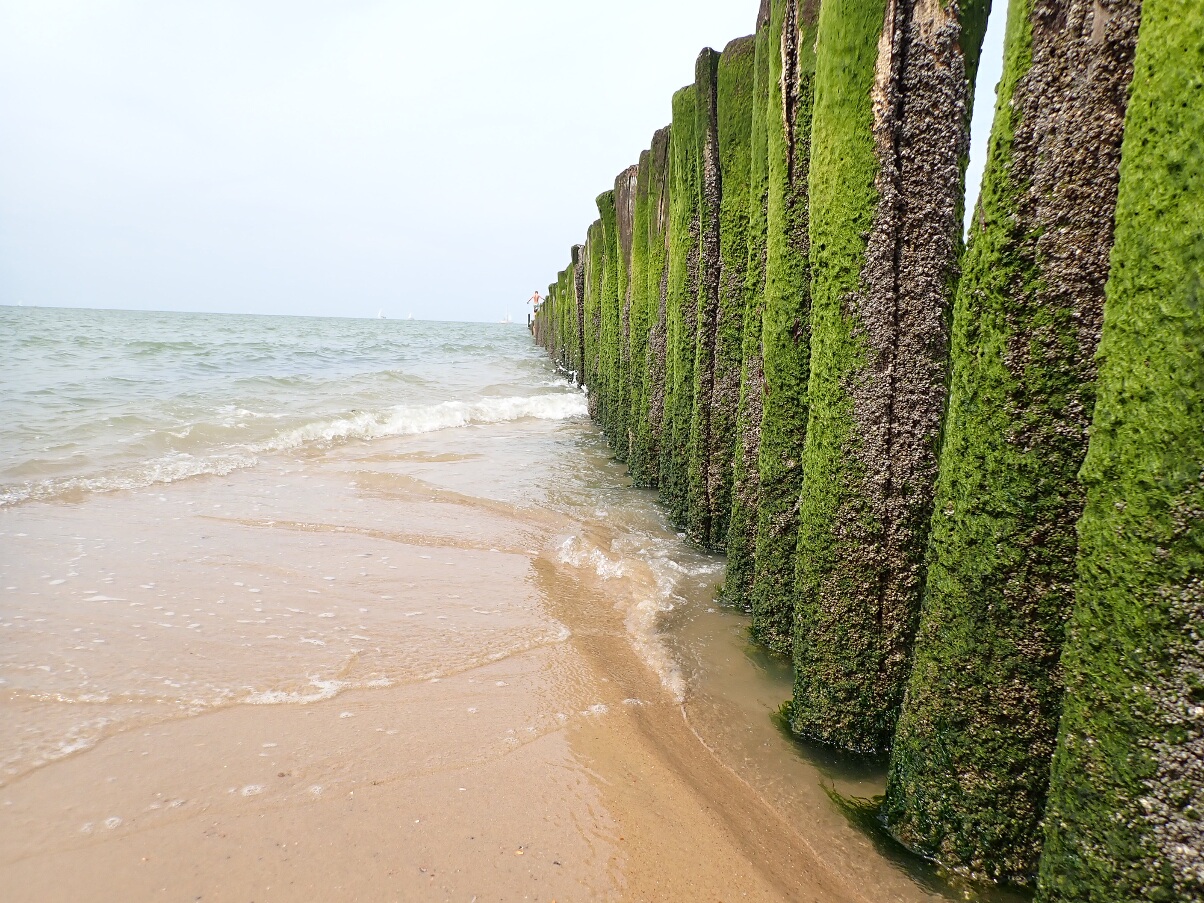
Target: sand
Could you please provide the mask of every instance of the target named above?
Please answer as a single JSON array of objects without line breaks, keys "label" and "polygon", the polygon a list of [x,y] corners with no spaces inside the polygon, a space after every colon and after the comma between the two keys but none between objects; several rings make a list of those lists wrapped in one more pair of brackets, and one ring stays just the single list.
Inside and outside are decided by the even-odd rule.
[{"label": "sand", "polygon": [[[454,445],[422,437],[338,448],[223,477],[2,511],[5,582],[24,587],[22,612],[44,612],[40,629],[8,634],[9,663],[56,661],[50,683],[77,668],[110,685],[103,700],[9,692],[0,701],[6,747],[17,750],[0,791],[0,883],[7,901],[694,900],[910,901],[932,897],[845,821],[822,793],[822,775],[773,731],[764,672],[735,652],[740,616],[697,605],[680,630],[680,648],[638,632],[647,621],[636,605],[658,587],[648,562],[620,551],[654,510],[645,494],[630,512],[619,474],[599,453],[591,476],[562,498],[543,498],[512,464],[559,425],[494,426]],[[75,751],[21,738],[51,734],[102,710],[112,719]],[[187,596],[195,621],[148,635],[147,610],[181,606]],[[247,688],[189,708],[182,700],[206,687]],[[706,689],[716,673],[729,673],[723,685],[741,687],[735,704]],[[149,699],[145,693],[163,673],[182,688]],[[69,577],[51,585],[66,550],[79,546]],[[718,572],[703,567],[695,591],[712,594]],[[275,692],[280,704],[247,704],[251,697]],[[691,662],[680,674],[655,656]],[[668,549],[677,539],[662,528],[656,540]]]}]

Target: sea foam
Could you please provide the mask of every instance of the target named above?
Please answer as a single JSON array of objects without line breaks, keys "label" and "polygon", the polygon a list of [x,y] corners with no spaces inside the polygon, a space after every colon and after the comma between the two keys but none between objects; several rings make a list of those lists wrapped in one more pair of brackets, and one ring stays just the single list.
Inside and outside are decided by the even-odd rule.
[{"label": "sea foam", "polygon": [[448,401],[433,405],[418,406],[402,405],[382,412],[358,412],[351,416],[309,424],[286,432],[257,447],[259,451],[283,450],[314,442],[328,442],[352,439],[371,439],[390,436],[412,435],[480,424],[491,424],[528,418],[544,420],[563,420],[583,417],[588,414],[587,401],[583,395],[574,392],[511,397],[487,398],[472,402]]},{"label": "sea foam", "polygon": [[198,455],[179,452],[131,465],[115,473],[88,477],[78,476],[0,486],[0,508],[31,500],[46,500],[69,494],[136,489],[204,475],[223,476],[258,464],[261,455],[288,451],[306,446],[420,434],[442,430],[531,419],[550,421],[577,419],[588,415],[586,396],[574,391],[522,396],[492,397],[469,401],[452,400],[430,405],[400,405],[377,411],[358,411],[339,417],[318,420],[288,428],[260,442],[214,448]]}]

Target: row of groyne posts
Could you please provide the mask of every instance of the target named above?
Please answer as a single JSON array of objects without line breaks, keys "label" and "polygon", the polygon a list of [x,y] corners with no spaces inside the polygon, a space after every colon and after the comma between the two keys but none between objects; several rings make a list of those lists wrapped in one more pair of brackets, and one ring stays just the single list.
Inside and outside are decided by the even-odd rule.
[{"label": "row of groyne posts", "polygon": [[637,487],[656,487],[670,518],[694,543],[729,555],[723,598],[749,611],[756,639],[793,660],[795,680],[787,718],[796,735],[847,751],[890,756],[881,820],[903,845],[969,877],[1035,888],[1039,901],[1200,900],[1204,895],[1204,56],[1204,0],[1009,0],[1004,61],[981,195],[963,248],[963,188],[974,80],[988,12],[988,0],[774,0],[762,3],[754,34],[698,56],[694,82],[673,95],[671,123],[597,201],[599,214],[531,322],[536,340],[589,391],[589,409]]}]

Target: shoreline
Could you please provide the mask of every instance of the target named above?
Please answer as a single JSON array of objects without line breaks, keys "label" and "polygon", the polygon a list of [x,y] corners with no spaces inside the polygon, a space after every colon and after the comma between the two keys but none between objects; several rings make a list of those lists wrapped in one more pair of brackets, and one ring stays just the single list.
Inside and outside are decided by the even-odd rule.
[{"label": "shoreline", "polygon": [[[722,574],[661,526],[651,499],[633,493],[609,462],[600,458],[581,491],[602,500],[579,510],[573,501],[517,508],[488,491],[496,465],[443,447],[450,438],[426,436],[344,445],[289,466],[179,483],[151,493],[115,493],[69,505],[3,511],[6,531],[16,522],[68,533],[114,520],[159,574],[159,591],[169,578],[196,588],[307,559],[322,573],[339,574],[339,563],[387,560],[385,583],[413,585],[396,623],[410,630],[409,611],[448,612],[452,631],[492,630],[505,610],[543,640],[428,677],[399,677],[392,686],[349,689],[305,704],[235,705],[118,730],[86,749],[20,776],[1,787],[0,871],[13,900],[127,900],[162,895],[192,899],[438,898],[519,899],[811,899],[837,901],[935,899],[836,812],[818,787],[783,810],[773,796],[791,781],[765,779],[783,755],[801,773],[819,774],[784,739],[753,769],[722,757],[743,754],[711,724],[774,737],[765,701],[780,690],[765,684],[748,713],[711,705],[690,655],[709,655],[704,646],[673,648],[674,635],[690,641],[690,630],[659,629],[658,636],[684,674],[684,704],[637,648],[629,616],[659,586],[648,561],[662,561],[679,580],[672,613],[729,640],[739,615],[710,606],[710,591]],[[519,445],[567,428],[572,442],[597,454],[591,428],[537,424],[485,427],[454,442]],[[330,613],[361,603],[358,593],[388,588],[370,576],[322,583]],[[118,544],[109,544],[99,570],[140,581]],[[645,559],[623,550],[635,529],[647,529],[660,559]],[[366,649],[341,666],[368,679],[391,660],[365,661]],[[264,614],[301,608],[285,599],[274,609],[270,580],[252,604]],[[199,565],[180,536],[208,536]],[[248,516],[267,499],[255,487],[270,487],[279,509]],[[283,572],[289,598],[306,598],[296,577]],[[154,557],[166,549],[180,557],[175,565]],[[565,554],[565,537],[576,537],[575,556]],[[214,654],[235,654],[238,644],[215,647]],[[135,544],[157,534],[160,546]]]}]

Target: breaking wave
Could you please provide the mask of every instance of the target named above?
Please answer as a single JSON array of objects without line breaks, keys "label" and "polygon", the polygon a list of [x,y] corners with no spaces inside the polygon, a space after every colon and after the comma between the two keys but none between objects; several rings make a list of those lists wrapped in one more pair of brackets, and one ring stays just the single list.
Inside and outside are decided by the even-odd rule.
[{"label": "breaking wave", "polygon": [[309,424],[286,432],[258,446],[257,451],[273,451],[294,448],[310,442],[327,442],[420,434],[446,429],[511,421],[528,418],[544,420],[562,420],[587,416],[587,399],[580,393],[557,393],[532,396],[488,398],[473,402],[451,401],[422,406],[401,406],[382,412],[356,412],[344,418]]},{"label": "breaking wave", "polygon": [[443,430],[529,419],[555,421],[587,417],[587,398],[579,392],[560,392],[527,396],[493,397],[470,401],[448,401],[427,405],[400,405],[377,411],[353,411],[342,416],[290,426],[257,442],[221,446],[205,450],[179,451],[96,475],[67,477],[0,485],[0,508],[34,500],[47,500],[75,494],[136,489],[203,475],[224,475],[258,464],[259,456],[314,445],[420,434]]}]

